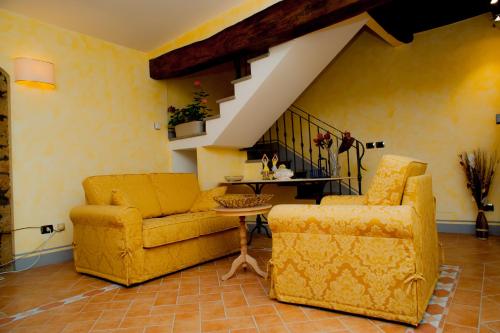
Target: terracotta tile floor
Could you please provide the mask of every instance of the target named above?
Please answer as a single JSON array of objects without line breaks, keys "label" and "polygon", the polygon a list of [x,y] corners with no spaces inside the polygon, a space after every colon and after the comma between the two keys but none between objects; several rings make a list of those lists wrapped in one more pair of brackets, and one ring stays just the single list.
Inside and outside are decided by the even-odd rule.
[{"label": "terracotta tile floor", "polygon": [[[229,332],[234,333],[267,332],[335,332],[339,333],[374,332],[405,332],[405,326],[317,309],[278,303],[266,297],[267,282],[248,272],[240,272],[236,277],[224,282],[219,277],[227,271],[233,258],[225,258],[157,279],[133,288],[119,288],[74,301],[70,304],[55,307],[37,315],[31,316],[0,327],[0,332],[180,332]],[[492,237],[487,241],[480,241],[469,235],[439,234],[444,247],[447,264],[458,265],[463,268],[458,287],[445,323],[444,333],[500,333],[500,237]],[[56,301],[108,286],[109,282],[75,273],[71,262],[34,269],[30,271],[6,276],[5,280],[0,281],[0,319]],[[263,237],[257,237],[251,252],[259,261],[262,269],[271,252],[263,248],[270,247],[270,241]]]}]

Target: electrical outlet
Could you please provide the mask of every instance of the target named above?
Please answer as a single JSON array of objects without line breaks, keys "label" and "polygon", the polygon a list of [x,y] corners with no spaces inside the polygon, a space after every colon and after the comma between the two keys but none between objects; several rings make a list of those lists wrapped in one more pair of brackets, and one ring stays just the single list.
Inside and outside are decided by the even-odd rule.
[{"label": "electrical outlet", "polygon": [[56,224],[54,227],[54,231],[59,232],[61,232],[65,230],[65,223],[58,223],[60,224]]},{"label": "electrical outlet", "polygon": [[51,233],[55,230],[54,229],[53,225],[44,225],[40,227],[41,233],[42,234],[46,234]]},{"label": "electrical outlet", "polygon": [[377,142],[375,144],[376,148],[383,148],[385,147],[385,143],[382,141]]},{"label": "electrical outlet", "polygon": [[372,142],[367,142],[365,146],[366,146],[366,149],[374,149],[375,147],[374,143]]}]

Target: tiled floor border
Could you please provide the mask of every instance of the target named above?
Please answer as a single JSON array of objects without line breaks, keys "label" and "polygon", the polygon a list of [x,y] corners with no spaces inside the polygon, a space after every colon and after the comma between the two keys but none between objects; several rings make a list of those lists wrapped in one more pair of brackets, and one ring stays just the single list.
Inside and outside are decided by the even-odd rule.
[{"label": "tiled floor border", "polygon": [[33,316],[51,309],[61,306],[77,302],[87,298],[101,294],[122,287],[118,285],[109,283],[111,284],[101,288],[89,291],[57,301],[53,302],[28,310],[4,318],[0,318],[0,327],[18,320]]}]

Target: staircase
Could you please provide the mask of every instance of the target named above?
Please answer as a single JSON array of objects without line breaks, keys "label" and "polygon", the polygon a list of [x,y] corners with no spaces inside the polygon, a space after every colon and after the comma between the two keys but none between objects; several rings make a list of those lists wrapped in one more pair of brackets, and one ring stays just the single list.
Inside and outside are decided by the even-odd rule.
[{"label": "staircase", "polygon": [[[329,133],[333,141],[332,150],[336,152],[341,145],[343,132],[333,126],[310,114],[296,105],[291,105],[251,148],[245,148],[247,155],[247,162],[261,163],[261,159],[264,153],[271,159],[275,153],[278,157],[281,165],[283,163],[289,168],[293,170],[296,178],[314,178],[339,176],[348,178],[341,180],[329,181],[324,188],[319,190],[326,194],[361,194],[362,164],[365,148],[361,142],[355,139],[350,149],[338,155],[338,162],[340,166],[339,174],[334,176],[331,172],[331,159],[330,150],[317,147],[313,140],[319,133]],[[318,188],[310,189],[301,185],[297,191],[297,199],[310,199],[317,196]]]},{"label": "staircase", "polygon": [[270,126],[278,120],[285,111],[368,21],[366,16],[360,15],[327,28],[311,33],[269,49],[268,53],[257,58],[249,60],[251,74],[247,76],[234,81],[234,95],[218,101],[220,110],[220,117],[207,120],[205,134],[198,136],[170,141],[170,149],[175,150],[184,150],[207,146],[242,148],[253,146]]}]

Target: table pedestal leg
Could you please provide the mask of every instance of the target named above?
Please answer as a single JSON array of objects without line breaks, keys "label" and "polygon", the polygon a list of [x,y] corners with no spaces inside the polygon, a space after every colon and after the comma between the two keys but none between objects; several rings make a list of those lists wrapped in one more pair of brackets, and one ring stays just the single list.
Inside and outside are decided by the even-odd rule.
[{"label": "table pedestal leg", "polygon": [[267,274],[259,268],[256,260],[248,254],[246,235],[247,231],[245,221],[245,216],[240,216],[240,240],[241,254],[233,262],[230,271],[222,277],[222,280],[227,280],[235,274],[239,267],[243,265],[244,267],[247,265],[253,269],[257,274],[265,278],[266,278]]}]

